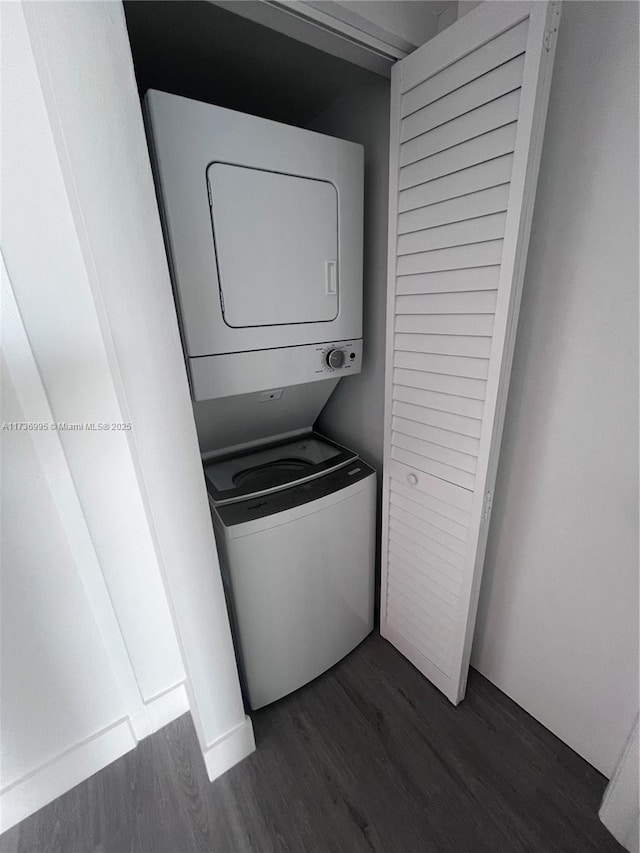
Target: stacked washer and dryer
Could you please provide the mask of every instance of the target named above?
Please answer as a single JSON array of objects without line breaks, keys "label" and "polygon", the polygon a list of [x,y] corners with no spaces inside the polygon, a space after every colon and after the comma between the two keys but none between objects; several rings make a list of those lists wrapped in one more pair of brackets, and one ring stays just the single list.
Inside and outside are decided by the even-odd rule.
[{"label": "stacked washer and dryer", "polygon": [[353,452],[314,432],[312,426],[340,379],[361,371],[362,327],[363,148],[357,144],[157,91],[146,93],[145,116],[185,356],[203,454],[205,476],[238,659],[248,703],[253,710],[278,699],[319,675],[355,648],[373,628],[375,525],[375,472]]}]

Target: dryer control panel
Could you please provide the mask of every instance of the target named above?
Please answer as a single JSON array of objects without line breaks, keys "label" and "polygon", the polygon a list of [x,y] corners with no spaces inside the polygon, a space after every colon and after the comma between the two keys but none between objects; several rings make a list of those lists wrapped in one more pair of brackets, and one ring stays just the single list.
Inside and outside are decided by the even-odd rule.
[{"label": "dryer control panel", "polygon": [[351,341],[327,344],[317,349],[321,354],[321,363],[319,367],[319,372],[340,376],[361,371],[362,340]]},{"label": "dryer control panel", "polygon": [[190,371],[193,397],[196,401],[246,394],[322,380],[336,379],[359,373],[362,367],[362,339],[351,339],[324,343],[204,357],[192,359]]}]

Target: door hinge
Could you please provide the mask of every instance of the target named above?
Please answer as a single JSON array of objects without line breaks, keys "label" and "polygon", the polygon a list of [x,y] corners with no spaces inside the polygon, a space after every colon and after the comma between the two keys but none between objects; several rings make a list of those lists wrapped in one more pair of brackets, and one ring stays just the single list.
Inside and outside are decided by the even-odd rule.
[{"label": "door hinge", "polygon": [[493,494],[491,490],[490,490],[485,493],[483,505],[482,516],[482,520],[485,521],[489,519],[491,512],[492,506]]},{"label": "door hinge", "polygon": [[549,23],[544,36],[544,47],[548,52],[554,44],[557,35],[560,19],[560,15],[561,7],[559,2],[553,2],[551,5],[551,9],[549,17]]}]

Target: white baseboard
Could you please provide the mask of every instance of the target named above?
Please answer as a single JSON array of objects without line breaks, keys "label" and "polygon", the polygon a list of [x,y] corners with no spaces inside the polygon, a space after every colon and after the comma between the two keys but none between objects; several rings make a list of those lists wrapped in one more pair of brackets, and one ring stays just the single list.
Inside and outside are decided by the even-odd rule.
[{"label": "white baseboard", "polygon": [[4,832],[137,746],[137,742],[128,719],[123,719],[68,750],[56,758],[4,789],[0,795],[0,832]]},{"label": "white baseboard", "polygon": [[74,746],[51,761],[8,786],[0,794],[0,833],[7,830],[108,765],[135,747],[140,740],[163,727],[190,709],[184,684],[179,684],[145,704],[143,711],[130,719],[123,719]]},{"label": "white baseboard", "polygon": [[639,750],[638,718],[628,740],[624,751],[605,793],[599,813],[600,819],[618,842],[630,853],[637,853],[640,849],[640,821],[638,769],[640,765]]},{"label": "white baseboard", "polygon": [[140,741],[169,723],[189,710],[189,703],[184,683],[180,683],[154,698],[145,702],[142,710],[138,713],[131,717],[131,724],[137,740]]},{"label": "white baseboard", "polygon": [[182,683],[159,696],[146,704],[146,711],[150,720],[152,732],[157,731],[184,714],[189,710],[189,703],[185,687]]},{"label": "white baseboard", "polygon": [[243,722],[209,746],[203,753],[208,776],[211,782],[217,778],[243,759],[255,751],[255,743],[252,724],[250,718],[245,715]]}]

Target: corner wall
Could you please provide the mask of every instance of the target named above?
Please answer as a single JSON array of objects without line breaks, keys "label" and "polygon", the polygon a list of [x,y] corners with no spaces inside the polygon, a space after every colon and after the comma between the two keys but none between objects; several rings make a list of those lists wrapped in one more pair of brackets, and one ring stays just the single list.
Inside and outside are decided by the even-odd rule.
[{"label": "corner wall", "polygon": [[[3,39],[2,251],[34,364],[44,402],[39,411],[22,405],[26,421],[130,423],[126,430],[53,430],[57,455],[50,467],[65,475],[65,501],[73,507],[84,550],[75,562],[87,595],[74,606],[64,604],[73,593],[62,546],[53,550],[54,523],[40,531],[37,512],[31,530],[43,540],[24,555],[30,570],[51,573],[47,580],[59,592],[44,621],[34,615],[40,597],[24,593],[26,572],[11,549],[2,576],[14,584],[14,601],[29,604],[20,626],[30,633],[57,632],[58,622],[68,616],[72,627],[84,620],[87,636],[94,617],[123,700],[117,702],[99,657],[85,667],[89,644],[80,628],[60,653],[60,681],[50,672],[39,705],[22,715],[25,691],[12,690],[10,713],[17,726],[2,741],[17,768],[2,792],[3,820],[15,822],[81,781],[187,707],[185,690],[209,776],[212,780],[253,750],[253,730],[243,706],[205,487],[122,5],[114,3],[1,3]],[[33,671],[40,649],[36,641],[21,646],[15,631],[3,648],[16,670]],[[111,705],[74,723],[105,692],[112,697]],[[42,725],[37,717],[56,701],[64,710]],[[98,729],[106,739],[87,752],[85,735]],[[67,773],[58,768],[74,748],[81,757]],[[39,555],[48,548],[57,559],[43,563]],[[15,392],[20,400],[27,395],[18,381]],[[114,724],[125,734],[111,738]]]},{"label": "corner wall", "polygon": [[625,2],[570,2],[563,7],[507,412],[471,664],[607,776],[612,773],[638,708],[638,5]]},{"label": "corner wall", "polygon": [[363,365],[361,374],[341,381],[318,418],[316,426],[319,431],[354,449],[381,474],[383,456],[385,328],[386,316],[389,135],[389,80],[372,76],[366,84],[344,96],[308,125],[309,129],[361,143],[365,147],[363,322]]}]

